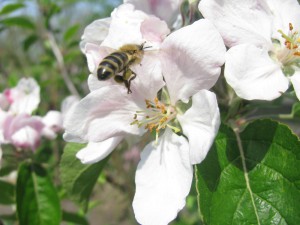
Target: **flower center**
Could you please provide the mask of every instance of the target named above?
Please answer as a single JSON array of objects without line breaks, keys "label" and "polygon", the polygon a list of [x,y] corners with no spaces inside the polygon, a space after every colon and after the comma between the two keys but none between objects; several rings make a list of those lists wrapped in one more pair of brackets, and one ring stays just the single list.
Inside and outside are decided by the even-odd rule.
[{"label": "flower center", "polygon": [[278,30],[278,31],[286,41],[284,43],[285,47],[280,49],[277,53],[277,58],[283,65],[284,66],[290,66],[296,63],[296,61],[300,59],[299,57],[300,55],[300,36],[298,32],[299,31],[295,31],[292,24],[290,22],[289,25],[289,30],[288,34],[285,34],[282,30]]},{"label": "flower center", "polygon": [[151,131],[149,132],[155,131],[156,135],[156,139],[157,141],[160,130],[167,128],[168,127],[170,128],[176,133],[180,131],[180,129],[176,127],[171,125],[170,123],[172,123],[176,117],[177,113],[175,107],[171,106],[172,105],[167,106],[158,100],[158,98],[155,98],[154,101],[146,100],[148,99],[145,100],[146,106],[146,110],[138,111],[134,115],[134,121],[130,124],[132,125],[136,124],[139,127],[143,127],[149,131]]}]

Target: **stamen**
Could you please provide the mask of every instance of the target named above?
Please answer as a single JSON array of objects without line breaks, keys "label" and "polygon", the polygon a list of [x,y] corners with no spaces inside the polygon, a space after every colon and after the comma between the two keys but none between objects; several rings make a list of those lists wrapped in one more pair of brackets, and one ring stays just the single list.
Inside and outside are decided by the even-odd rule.
[{"label": "stamen", "polygon": [[142,111],[136,111],[133,118],[134,121],[130,124],[132,125],[136,124],[139,127],[143,127],[149,131],[151,132],[155,131],[156,135],[156,141],[157,141],[159,134],[160,130],[164,129],[167,127],[171,128],[176,133],[180,131],[180,129],[176,127],[169,124],[171,122],[176,118],[176,111],[174,107],[172,106],[167,106],[161,102],[160,102],[158,98],[156,97],[153,102],[147,99],[145,101],[146,106],[146,110]]},{"label": "stamen", "polygon": [[285,46],[285,48],[279,49],[276,54],[278,61],[280,61],[281,62],[283,66],[289,66],[295,63],[297,61],[295,61],[300,55],[300,50],[299,46],[300,41],[300,37],[298,32],[294,30],[292,23],[289,23],[289,29],[288,34],[285,34],[282,30],[278,30],[278,31],[285,40],[284,44]]}]

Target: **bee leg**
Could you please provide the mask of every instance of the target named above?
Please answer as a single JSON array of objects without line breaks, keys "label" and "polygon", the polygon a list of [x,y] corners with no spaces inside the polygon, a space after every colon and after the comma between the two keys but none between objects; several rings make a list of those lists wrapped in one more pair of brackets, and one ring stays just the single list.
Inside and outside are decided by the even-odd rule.
[{"label": "bee leg", "polygon": [[132,93],[131,89],[130,88],[131,81],[136,78],[136,73],[135,73],[130,69],[128,67],[124,70],[123,75],[123,77],[124,83],[128,90],[127,94],[128,92],[128,94]]},{"label": "bee leg", "polygon": [[117,75],[116,76],[115,74],[114,79],[117,83],[124,83],[124,81],[123,76]]}]

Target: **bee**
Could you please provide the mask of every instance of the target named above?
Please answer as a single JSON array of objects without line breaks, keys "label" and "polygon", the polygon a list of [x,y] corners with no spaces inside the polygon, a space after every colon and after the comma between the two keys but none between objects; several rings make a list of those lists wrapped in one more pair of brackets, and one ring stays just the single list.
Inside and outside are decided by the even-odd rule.
[{"label": "bee", "polygon": [[[144,48],[145,42],[141,45],[131,44],[127,44],[123,46],[118,50],[110,54],[103,59],[98,66],[97,70],[97,74],[98,80],[102,81],[103,80],[107,80],[114,76],[114,80],[118,83],[124,83],[124,84],[128,91],[127,92],[128,94],[132,93],[131,88],[130,90],[131,81],[136,78],[136,73],[131,70],[129,66],[140,64],[144,54],[144,49],[152,47],[150,46]],[[118,74],[122,73],[122,75]]]}]

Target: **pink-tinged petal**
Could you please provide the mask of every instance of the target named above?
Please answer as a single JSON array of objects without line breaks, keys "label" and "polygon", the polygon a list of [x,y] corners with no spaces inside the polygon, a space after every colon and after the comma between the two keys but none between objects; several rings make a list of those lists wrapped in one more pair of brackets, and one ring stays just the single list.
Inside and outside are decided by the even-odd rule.
[{"label": "pink-tinged petal", "polygon": [[203,161],[207,154],[211,146],[218,131],[220,124],[220,115],[216,97],[214,93],[206,90],[202,90],[195,94],[192,98],[192,106],[182,115],[177,115],[177,118],[183,130],[184,135],[186,135],[189,141],[190,151],[190,160],[192,164],[197,164]]},{"label": "pink-tinged petal", "polygon": [[123,137],[114,137],[108,139],[101,142],[89,142],[86,147],[80,150],[76,155],[77,158],[84,164],[90,164],[98,162],[105,158],[115,149],[118,144],[122,141]]},{"label": "pink-tinged petal", "polygon": [[269,48],[271,47],[272,21],[273,17],[268,6],[264,0],[245,0],[241,1],[235,0],[201,0],[199,4],[199,10],[205,18],[211,20],[220,32],[226,44],[229,48],[238,44],[251,43],[257,46]]},{"label": "pink-tinged petal", "polygon": [[133,206],[136,219],[140,224],[147,225],[165,225],[176,218],[177,214],[185,205],[185,199],[190,191],[193,175],[193,169],[189,157],[189,146],[187,141],[183,136],[178,136],[168,129],[166,129],[165,133],[159,140],[157,145],[153,142],[149,143],[145,148],[141,154],[141,160],[138,166],[135,179],[136,185],[136,192],[133,202]]},{"label": "pink-tinged petal", "polygon": [[180,13],[179,10],[180,10],[180,6],[183,1],[181,0],[124,0],[124,3],[129,3],[133,4],[136,8],[145,12],[148,14],[152,14],[162,19],[168,23],[170,27],[173,25],[177,18]]},{"label": "pink-tinged petal", "polygon": [[13,116],[15,115],[8,115],[3,123],[3,128],[4,132],[3,134],[5,139],[7,140],[11,140],[12,136],[19,130],[23,128],[28,126],[35,130],[39,133],[41,133],[43,128],[44,128],[44,124],[42,122],[41,118],[36,116],[32,117],[26,114],[20,114],[20,115]]},{"label": "pink-tinged petal", "polygon": [[63,120],[61,112],[53,110],[50,110],[42,119],[42,120],[45,125],[45,126],[50,127],[53,131],[58,132],[62,130],[63,126]]},{"label": "pink-tinged petal", "polygon": [[170,95],[172,103],[175,103],[179,99],[186,103],[189,99],[188,98],[202,89],[209,89],[216,83],[221,71],[221,67],[224,63],[226,50],[222,38],[214,26],[208,20],[202,19],[190,25],[180,29],[174,32],[167,37],[163,43],[161,49],[161,57],[163,73]]},{"label": "pink-tinged petal", "polygon": [[84,32],[81,38],[82,40],[80,43],[80,47],[83,53],[85,50],[85,45],[88,43],[92,43],[98,45],[100,45],[102,42],[106,37],[108,33],[111,20],[110,16],[109,18],[105,18],[93,21],[92,23],[87,26],[84,30]]},{"label": "pink-tinged petal", "polygon": [[161,43],[166,37],[170,32],[170,30],[167,25],[165,21],[163,21],[156,17],[152,16],[143,21],[141,24],[141,32],[144,39],[151,42],[157,42]]},{"label": "pink-tinged petal", "polygon": [[157,92],[166,84],[163,80],[161,64],[158,56],[157,51],[146,51],[142,61],[141,64],[136,65],[131,67],[131,68],[136,74],[137,75],[135,79],[131,81],[131,88],[133,93],[141,96],[145,98],[143,99],[152,99],[157,96]]},{"label": "pink-tinged petal", "polygon": [[8,108],[10,103],[9,102],[6,96],[5,95],[5,94],[0,93],[0,110],[7,110]]},{"label": "pink-tinged petal", "polygon": [[13,113],[19,114],[24,113],[31,114],[37,107],[40,101],[40,88],[36,81],[32,78],[22,78],[18,83],[16,87],[11,89],[8,93],[6,93],[8,98],[11,103],[9,110]]},{"label": "pink-tinged petal", "polygon": [[29,148],[34,151],[39,146],[41,137],[39,132],[35,129],[29,126],[24,126],[24,127],[16,131],[11,137],[11,143],[15,146],[19,148],[25,148],[23,149]]},{"label": "pink-tinged petal", "polygon": [[127,90],[124,86],[118,85],[111,85],[94,91],[89,94],[78,103],[71,110],[66,116],[64,120],[64,125],[66,133],[68,133],[72,135],[88,142],[99,142],[115,136],[122,136],[126,133],[137,134],[142,134],[145,129],[139,128],[135,125],[131,125],[136,111],[141,110],[140,105],[144,106],[144,99],[140,99],[140,96],[134,92],[131,94],[127,94]]},{"label": "pink-tinged petal", "polygon": [[43,122],[45,126],[42,131],[42,135],[49,139],[55,139],[57,135],[55,135],[59,132],[63,130],[63,118],[62,114],[58,111],[51,110],[42,118],[42,122]]},{"label": "pink-tinged petal", "polygon": [[294,75],[290,78],[292,84],[294,88],[294,90],[298,99],[300,100],[300,71],[296,71]]},{"label": "pink-tinged petal", "polygon": [[261,49],[253,45],[244,44],[246,45],[238,45],[229,49],[226,55],[226,61],[224,74],[226,79],[229,84],[235,91],[238,96],[247,100],[272,100],[278,98],[282,93],[286,91],[290,83],[281,70],[281,65],[271,59],[267,50]]},{"label": "pink-tinged petal", "polygon": [[106,38],[102,43],[102,46],[106,46],[117,49],[126,44],[142,44],[144,41],[141,34],[140,29],[141,24],[145,19],[149,17],[148,15],[143,12],[139,10],[135,10],[133,5],[129,4],[122,4],[112,12],[111,17],[112,18],[108,34]]}]

